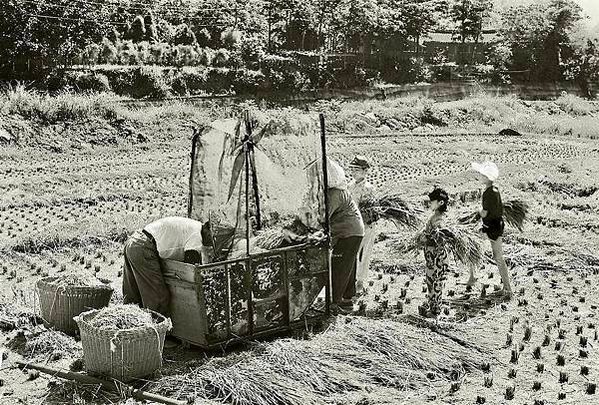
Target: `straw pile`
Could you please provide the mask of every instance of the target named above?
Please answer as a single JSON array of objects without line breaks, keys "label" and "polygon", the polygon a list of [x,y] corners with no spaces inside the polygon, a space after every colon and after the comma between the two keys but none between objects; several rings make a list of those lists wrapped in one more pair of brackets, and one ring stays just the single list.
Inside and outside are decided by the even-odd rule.
[{"label": "straw pile", "polygon": [[129,329],[146,326],[154,326],[154,321],[150,312],[135,305],[129,304],[124,304],[122,305],[116,305],[104,308],[98,312],[98,314],[90,320],[90,325],[101,330],[114,330]]},{"label": "straw pile", "polygon": [[468,266],[480,267],[483,260],[483,252],[480,244],[473,232],[466,227],[462,226],[455,226],[451,227],[445,226],[435,226],[433,227],[427,227],[418,232],[415,236],[407,241],[401,243],[398,247],[402,253],[418,253],[426,246],[430,244],[437,246],[452,254],[456,262]]},{"label": "straw pile", "polygon": [[367,391],[373,388],[386,387],[402,391],[413,390],[424,394],[446,389],[452,372],[460,374],[485,362],[488,354],[486,350],[471,345],[466,348],[451,338],[440,335],[428,329],[421,329],[412,325],[386,320],[374,320],[357,317],[338,317],[337,322],[326,331],[310,340],[281,339],[267,344],[258,344],[254,351],[229,356],[224,359],[213,359],[187,373],[166,377],[153,384],[152,391],[182,399],[190,395],[236,404],[276,405],[323,404],[329,402],[331,397],[346,392]]},{"label": "straw pile", "polygon": [[62,275],[48,282],[50,284],[54,286],[64,287],[79,286],[88,286],[92,287],[94,286],[105,285],[101,281],[94,276],[89,274],[69,274],[65,275]]},{"label": "straw pile", "polygon": [[398,195],[388,195],[378,199],[373,197],[361,201],[359,205],[360,210],[363,215],[363,218],[366,224],[370,224],[382,219],[387,219],[392,221],[398,226],[405,226],[411,228],[416,228],[420,222],[419,216],[421,211],[407,203]]},{"label": "straw pile", "polygon": [[79,357],[81,350],[79,346],[73,338],[61,332],[52,330],[48,330],[29,335],[21,335],[17,336],[10,341],[8,346],[15,351],[28,359],[35,359],[56,361],[66,357]]}]

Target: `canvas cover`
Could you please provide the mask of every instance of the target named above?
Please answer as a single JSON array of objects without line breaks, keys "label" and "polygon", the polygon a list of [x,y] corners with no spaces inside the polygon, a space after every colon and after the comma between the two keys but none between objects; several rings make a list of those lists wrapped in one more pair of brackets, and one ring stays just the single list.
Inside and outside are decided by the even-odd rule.
[{"label": "canvas cover", "polygon": [[[323,229],[324,219],[322,160],[319,126],[316,115],[303,115],[267,117],[257,112],[246,112],[238,119],[216,120],[203,129],[198,129],[192,145],[192,167],[190,179],[190,193],[189,216],[203,222],[210,220],[214,227],[214,234],[221,245],[244,246],[246,231],[246,184],[248,192],[250,236],[254,236],[257,231],[280,226],[296,217],[312,230]],[[246,168],[250,180],[246,183]]]}]

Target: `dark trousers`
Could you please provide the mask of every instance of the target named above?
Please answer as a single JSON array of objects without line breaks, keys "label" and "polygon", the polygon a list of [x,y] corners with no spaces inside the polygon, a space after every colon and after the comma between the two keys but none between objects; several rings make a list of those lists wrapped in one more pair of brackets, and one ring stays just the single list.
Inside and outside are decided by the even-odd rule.
[{"label": "dark trousers", "polygon": [[350,299],[355,295],[355,266],[357,254],[363,237],[359,236],[355,236],[338,240],[333,248],[332,257],[332,299],[333,303],[339,304],[343,298]]},{"label": "dark trousers", "polygon": [[159,257],[154,241],[141,231],[137,231],[125,242],[124,255],[123,288],[124,304],[135,304],[155,311],[167,316],[169,315],[169,309],[170,293],[166,285],[164,280]]}]

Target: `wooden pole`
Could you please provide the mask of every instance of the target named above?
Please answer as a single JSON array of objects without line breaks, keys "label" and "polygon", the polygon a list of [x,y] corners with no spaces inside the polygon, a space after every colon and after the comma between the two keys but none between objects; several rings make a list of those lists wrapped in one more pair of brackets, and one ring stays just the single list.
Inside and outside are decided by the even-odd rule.
[{"label": "wooden pole", "polygon": [[[19,366],[25,369],[32,369],[57,377],[85,384],[99,385],[102,389],[113,392],[120,392],[122,388],[117,387],[114,383],[86,375],[74,372],[60,370],[32,363],[27,363],[20,361],[14,362]],[[185,405],[187,402],[166,397],[144,391],[127,386],[126,390],[130,392],[133,398],[143,400],[152,401],[169,405]]]},{"label": "wooden pole", "polygon": [[250,205],[249,196],[249,181],[250,177],[249,168],[249,152],[247,138],[249,137],[250,125],[249,121],[250,119],[249,112],[246,111],[244,114],[244,118],[246,127],[246,134],[244,140],[244,145],[245,175],[245,199],[246,233],[246,253],[248,257],[250,254],[250,218],[249,203]]},{"label": "wooden pole", "polygon": [[321,145],[323,173],[323,185],[325,213],[324,224],[326,240],[326,244],[328,252],[327,259],[327,264],[329,277],[327,287],[325,290],[325,303],[326,313],[328,314],[330,310],[331,292],[331,287],[332,283],[331,276],[331,237],[330,233],[329,210],[328,185],[328,178],[327,157],[326,146],[325,123],[324,113],[320,113],[319,115],[321,131],[320,138],[321,136]]}]

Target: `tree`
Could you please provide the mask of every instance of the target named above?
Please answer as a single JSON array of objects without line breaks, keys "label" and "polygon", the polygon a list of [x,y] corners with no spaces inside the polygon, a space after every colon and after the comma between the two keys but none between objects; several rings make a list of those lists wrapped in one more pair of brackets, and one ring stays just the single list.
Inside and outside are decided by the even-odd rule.
[{"label": "tree", "polygon": [[439,12],[444,6],[442,2],[436,1],[413,1],[409,0],[401,3],[401,9],[406,35],[413,40],[416,53],[419,53],[421,38],[430,33],[435,26],[438,18]]},{"label": "tree", "polygon": [[128,39],[130,39],[134,42],[140,42],[146,39],[146,28],[143,16],[138,15],[132,20],[131,27],[128,34]]},{"label": "tree", "polygon": [[197,43],[195,35],[191,30],[187,24],[181,24],[176,27],[175,32],[173,39],[174,45],[193,45]]},{"label": "tree", "polygon": [[571,0],[552,0],[541,3],[536,3],[525,6],[513,7],[505,11],[502,15],[501,41],[512,50],[511,70],[525,70],[530,69],[532,77],[540,81],[555,81],[561,79],[560,67],[561,52],[570,47],[570,35],[576,22],[582,18],[582,9]]}]

